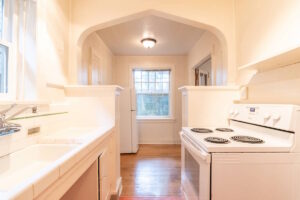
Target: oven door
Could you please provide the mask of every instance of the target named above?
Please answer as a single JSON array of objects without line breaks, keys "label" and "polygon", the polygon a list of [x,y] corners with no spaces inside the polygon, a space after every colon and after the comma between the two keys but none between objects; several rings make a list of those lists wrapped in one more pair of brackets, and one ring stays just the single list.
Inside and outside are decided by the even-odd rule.
[{"label": "oven door", "polygon": [[183,193],[187,200],[210,200],[210,175],[211,155],[197,145],[187,136],[182,132],[180,133],[181,139],[181,149],[182,147],[181,156],[182,167],[181,172],[181,178]]}]

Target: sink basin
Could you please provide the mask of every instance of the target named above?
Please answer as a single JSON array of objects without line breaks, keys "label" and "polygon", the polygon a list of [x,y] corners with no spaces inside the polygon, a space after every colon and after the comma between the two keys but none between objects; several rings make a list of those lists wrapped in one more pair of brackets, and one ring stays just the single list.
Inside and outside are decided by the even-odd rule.
[{"label": "sink basin", "polygon": [[10,190],[18,184],[28,179],[33,176],[40,171],[76,147],[78,145],[62,144],[35,144],[13,153],[0,158],[0,192]]}]

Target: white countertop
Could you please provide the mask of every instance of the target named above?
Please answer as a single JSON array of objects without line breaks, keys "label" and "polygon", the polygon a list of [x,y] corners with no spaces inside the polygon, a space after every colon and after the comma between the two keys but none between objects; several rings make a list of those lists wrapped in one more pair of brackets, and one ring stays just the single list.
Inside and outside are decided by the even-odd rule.
[{"label": "white countertop", "polygon": [[[113,126],[104,126],[100,127],[85,127],[69,128],[50,134],[43,136],[38,140],[40,144],[55,145],[68,146],[73,147],[51,162],[38,162],[26,163],[27,171],[22,169],[23,174],[19,176],[9,177],[11,184],[7,184],[7,186],[0,189],[0,200],[13,199],[32,199],[36,197],[48,187],[63,175],[79,161],[82,159],[100,143],[105,137],[112,130]],[[1,157],[0,160],[8,159],[5,163],[11,164],[11,157],[18,153],[18,151],[6,156]],[[0,166],[0,176],[6,177],[5,176],[8,170],[6,166]],[[33,146],[38,146],[39,144],[35,144],[27,147],[21,150],[20,151],[26,151],[27,148],[31,148]]]}]

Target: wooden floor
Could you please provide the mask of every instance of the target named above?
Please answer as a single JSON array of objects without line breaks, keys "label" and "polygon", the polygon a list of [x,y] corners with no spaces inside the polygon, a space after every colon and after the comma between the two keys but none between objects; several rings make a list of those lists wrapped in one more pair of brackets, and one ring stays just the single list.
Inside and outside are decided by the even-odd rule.
[{"label": "wooden floor", "polygon": [[137,154],[121,154],[121,172],[123,188],[121,199],[125,200],[136,200],[140,199],[147,200],[153,199],[174,200],[181,199],[181,189],[180,184],[181,178],[180,145],[140,145],[140,148]]}]

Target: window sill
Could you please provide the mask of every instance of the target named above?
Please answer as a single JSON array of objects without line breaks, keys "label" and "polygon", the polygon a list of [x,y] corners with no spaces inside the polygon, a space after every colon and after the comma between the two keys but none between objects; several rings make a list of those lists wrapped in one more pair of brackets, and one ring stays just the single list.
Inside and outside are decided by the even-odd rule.
[{"label": "window sill", "polygon": [[137,121],[143,123],[171,123],[176,122],[176,119],[171,117],[160,118],[150,117],[137,117]]}]

